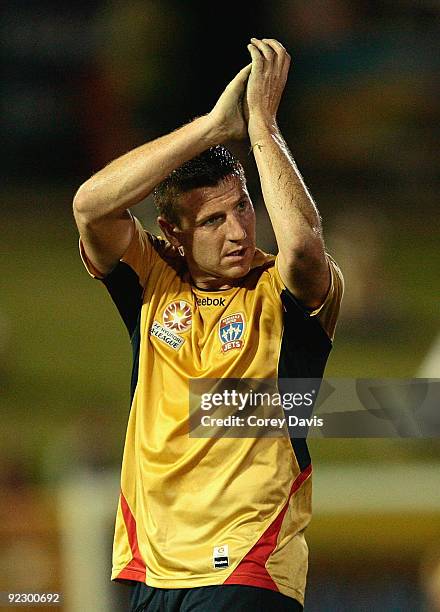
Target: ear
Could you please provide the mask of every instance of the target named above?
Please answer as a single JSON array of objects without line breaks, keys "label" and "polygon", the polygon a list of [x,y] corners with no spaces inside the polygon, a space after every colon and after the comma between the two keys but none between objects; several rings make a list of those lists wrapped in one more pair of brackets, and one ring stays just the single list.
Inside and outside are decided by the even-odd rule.
[{"label": "ear", "polygon": [[180,230],[177,225],[169,222],[166,218],[160,216],[157,218],[157,222],[166,238],[170,243],[172,245],[177,248],[181,245],[178,235],[180,234]]}]

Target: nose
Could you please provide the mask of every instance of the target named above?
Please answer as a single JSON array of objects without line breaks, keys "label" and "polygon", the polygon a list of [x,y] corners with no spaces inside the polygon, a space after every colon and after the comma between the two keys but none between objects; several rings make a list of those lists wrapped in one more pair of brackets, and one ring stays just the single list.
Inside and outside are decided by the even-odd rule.
[{"label": "nose", "polygon": [[238,242],[246,240],[247,234],[243,221],[239,219],[233,214],[229,218],[227,222],[227,230],[226,237],[229,241],[234,242]]}]

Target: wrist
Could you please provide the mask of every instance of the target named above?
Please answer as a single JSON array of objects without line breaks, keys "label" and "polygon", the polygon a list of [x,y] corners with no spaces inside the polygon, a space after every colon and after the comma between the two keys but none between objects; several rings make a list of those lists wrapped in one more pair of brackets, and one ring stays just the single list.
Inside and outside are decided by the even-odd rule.
[{"label": "wrist", "polygon": [[275,118],[262,115],[250,114],[248,124],[248,132],[250,141],[252,146],[259,140],[270,138],[279,132]]},{"label": "wrist", "polygon": [[206,148],[222,143],[222,135],[220,127],[216,123],[213,117],[208,112],[208,114],[196,117],[189,125],[191,125],[193,130],[195,130],[201,142],[203,142]]},{"label": "wrist", "polygon": [[199,118],[203,121],[203,128],[205,132],[205,137],[209,144],[208,146],[213,146],[224,143],[226,141],[230,138],[230,134],[227,131],[223,122],[218,120],[218,119],[213,111]]}]

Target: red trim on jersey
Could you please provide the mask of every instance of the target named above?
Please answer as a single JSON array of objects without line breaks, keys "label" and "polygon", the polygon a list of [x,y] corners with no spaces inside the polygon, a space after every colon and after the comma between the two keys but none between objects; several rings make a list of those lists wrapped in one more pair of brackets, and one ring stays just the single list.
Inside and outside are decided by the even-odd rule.
[{"label": "red trim on jersey", "polygon": [[229,577],[225,580],[224,584],[238,584],[261,587],[277,591],[279,590],[266,568],[265,564],[275,548],[282,523],[292,496],[310,475],[312,471],[312,466],[311,464],[300,473],[293,483],[290,492],[287,502],[277,517],[266,530],[257,542],[241,561]]},{"label": "red trim on jersey", "polygon": [[136,526],[136,521],[122,492],[121,491],[120,498],[121,508],[127,532],[129,542],[132,553],[132,559],[121,572],[117,576],[118,579],[124,579],[141,581],[145,582],[146,576],[146,566],[141,556],[138,545]]}]

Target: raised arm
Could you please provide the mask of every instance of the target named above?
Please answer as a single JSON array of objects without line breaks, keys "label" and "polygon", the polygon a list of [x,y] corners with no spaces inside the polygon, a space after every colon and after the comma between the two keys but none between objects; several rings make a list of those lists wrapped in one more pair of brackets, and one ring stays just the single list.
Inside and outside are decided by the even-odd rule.
[{"label": "raised arm", "polygon": [[115,160],[84,183],[76,193],[73,204],[74,215],[84,247],[89,258],[99,271],[104,275],[112,270],[129,245],[133,230],[132,221],[128,209],[142,200],[174,169],[206,149],[227,140],[245,138],[247,130],[242,111],[242,97],[251,66],[249,65],[240,71],[227,87],[210,113],[197,119],[173,132],[141,146]]},{"label": "raised arm", "polygon": [[326,258],[319,213],[282,136],[276,122],[277,111],[288,76],[290,57],[280,43],[272,39],[253,39],[248,47],[252,60],[252,69],[248,80],[245,101],[245,113],[248,118],[248,133],[259,174],[264,201],[273,227],[279,251],[278,264],[280,275],[285,285],[307,308],[314,309],[322,303],[329,288],[330,275]]}]

